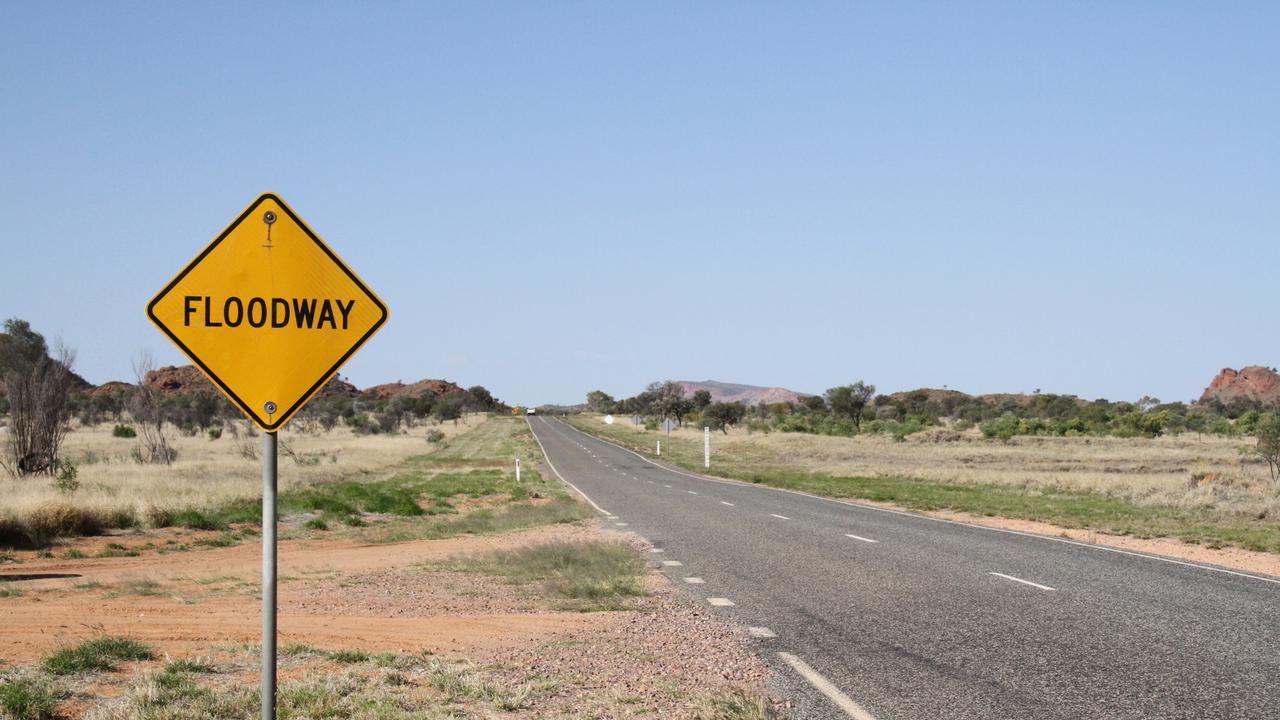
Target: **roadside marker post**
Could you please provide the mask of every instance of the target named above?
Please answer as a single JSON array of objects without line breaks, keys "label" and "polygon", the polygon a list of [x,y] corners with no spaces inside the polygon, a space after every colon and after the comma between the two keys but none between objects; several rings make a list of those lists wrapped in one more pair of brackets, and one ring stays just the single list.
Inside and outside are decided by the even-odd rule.
[{"label": "roadside marker post", "polygon": [[657,456],[661,456],[661,440],[657,440],[656,450],[656,454]]},{"label": "roadside marker post", "polygon": [[521,460],[517,457],[515,461],[515,474],[516,482],[519,483],[521,482]]},{"label": "roadside marker post", "polygon": [[704,426],[704,468],[710,468],[710,438],[709,427]]},{"label": "roadside marker post", "polygon": [[262,583],[261,719],[276,719],[278,432],[388,320],[387,307],[279,197],[267,192],[256,199],[148,303],[146,311],[151,321],[192,361],[227,398],[264,431],[262,450]]}]

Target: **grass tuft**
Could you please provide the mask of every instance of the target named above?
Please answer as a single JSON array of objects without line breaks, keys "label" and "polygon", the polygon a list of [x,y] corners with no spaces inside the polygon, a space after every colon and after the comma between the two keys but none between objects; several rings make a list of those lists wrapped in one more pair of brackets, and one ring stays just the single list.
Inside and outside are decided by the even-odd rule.
[{"label": "grass tuft", "polygon": [[57,702],[66,696],[66,692],[45,679],[29,677],[6,678],[0,686],[0,710],[3,710],[4,717],[13,720],[51,720],[57,717]]},{"label": "grass tuft", "polygon": [[165,673],[176,674],[182,673],[195,674],[213,674],[218,672],[218,668],[209,660],[205,658],[196,658],[192,659],[184,659],[174,660],[167,663],[164,669]]},{"label": "grass tuft", "polygon": [[717,695],[702,698],[693,715],[693,720],[781,720],[782,715],[778,713],[767,699],[736,690]]},{"label": "grass tuft", "polygon": [[328,653],[327,657],[333,661],[344,664],[353,664],[366,662],[371,659],[371,655],[364,651],[348,649],[344,649]]},{"label": "grass tuft", "polygon": [[42,665],[45,670],[56,675],[65,675],[83,672],[110,671],[116,669],[116,661],[155,660],[155,654],[150,648],[130,639],[102,637],[86,641],[77,646],[63,648],[44,658]]}]

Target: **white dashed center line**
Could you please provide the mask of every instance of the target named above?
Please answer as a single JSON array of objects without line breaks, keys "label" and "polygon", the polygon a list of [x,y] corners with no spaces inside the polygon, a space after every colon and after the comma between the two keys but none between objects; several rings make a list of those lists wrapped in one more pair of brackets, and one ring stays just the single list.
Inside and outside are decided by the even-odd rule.
[{"label": "white dashed center line", "polygon": [[720,500],[721,504],[732,507],[734,506],[734,503],[729,502],[725,501],[721,501]]},{"label": "white dashed center line", "polygon": [[748,627],[748,632],[751,637],[765,639],[777,637],[776,633],[767,627],[757,626]]},{"label": "white dashed center line", "polygon": [[989,572],[989,574],[1005,579],[1034,587],[1046,591],[1055,591],[1055,588],[1004,574],[995,572]]},{"label": "white dashed center line", "polygon": [[846,534],[846,537],[868,543],[876,543],[880,541],[852,534]]},{"label": "white dashed center line", "polygon": [[622,527],[627,527],[629,523],[623,522],[617,522],[616,521],[615,526]]},{"label": "white dashed center line", "polygon": [[771,513],[770,516],[780,519],[785,520],[789,520],[790,518],[782,515],[776,514]]},{"label": "white dashed center line", "polygon": [[698,493],[695,491],[689,490],[688,493],[691,494],[697,495]]},{"label": "white dashed center line", "polygon": [[735,606],[735,603],[726,598],[713,597],[706,600],[713,606],[722,607],[730,607]]},{"label": "white dashed center line", "polygon": [[652,553],[661,553],[665,552],[665,549],[659,548],[651,548],[650,551]]},{"label": "white dashed center line", "polygon": [[678,567],[684,564],[680,561],[669,560],[665,560],[661,563],[667,567]]},{"label": "white dashed center line", "polygon": [[699,577],[685,577],[683,579],[685,583],[692,584],[703,584],[704,580]]}]

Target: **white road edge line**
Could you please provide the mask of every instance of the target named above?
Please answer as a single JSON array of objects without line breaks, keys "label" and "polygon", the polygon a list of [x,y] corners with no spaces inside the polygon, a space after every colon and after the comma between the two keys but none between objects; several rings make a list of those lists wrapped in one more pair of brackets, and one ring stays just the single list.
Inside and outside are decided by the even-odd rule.
[{"label": "white road edge line", "polygon": [[716,597],[710,597],[706,599],[711,606],[722,607],[732,607],[736,604],[727,598]]},{"label": "white road edge line", "polygon": [[872,539],[852,534],[846,534],[846,537],[868,543],[878,543],[879,541]]},{"label": "white road edge line", "polygon": [[892,514],[923,520],[1059,543],[1097,551],[1108,552],[1188,567],[1280,585],[1280,578],[1267,577],[1223,568],[1107,546],[1082,542],[1068,539],[935,517],[899,510],[821,496],[801,491],[692,474],[666,465],[613,442],[596,437],[565,423],[561,423],[579,434],[613,446],[668,471],[695,479],[746,488],[752,488],[792,494],[863,510]]},{"label": "white road edge line", "polygon": [[855,720],[874,720],[876,719],[832,683],[802,660],[794,655],[786,652],[779,652],[778,656],[815,688],[849,716]]},{"label": "white road edge line", "polygon": [[1056,591],[1055,588],[1045,585],[1022,579],[1006,574],[995,572],[989,572],[989,574],[995,576],[1034,587],[1047,591]]},{"label": "white road edge line", "polygon": [[698,493],[695,491],[689,490],[688,493],[691,494],[697,495]]},{"label": "white road edge line", "polygon": [[729,502],[725,501],[720,501],[721,504],[732,507],[735,506],[734,503]]},{"label": "white road edge line", "polygon": [[612,514],[599,506],[578,488],[567,480],[558,470],[554,465],[540,440],[537,435],[533,430],[531,423],[526,416],[526,422],[530,430],[541,450],[548,465],[552,469],[554,474],[564,483],[580,495],[592,507],[599,512],[607,516]]},{"label": "white road edge line", "polygon": [[748,633],[751,637],[765,639],[777,637],[776,633],[767,627],[759,626],[748,626]]},{"label": "white road edge line", "polygon": [[770,517],[771,516],[775,518],[786,520],[787,520],[791,519],[789,517],[773,513],[770,513]]},{"label": "white road edge line", "polygon": [[684,582],[690,584],[704,584],[704,580],[699,577],[690,576],[683,578]]},{"label": "white road edge line", "polygon": [[679,567],[684,565],[681,561],[669,560],[662,561],[662,565],[668,567]]}]

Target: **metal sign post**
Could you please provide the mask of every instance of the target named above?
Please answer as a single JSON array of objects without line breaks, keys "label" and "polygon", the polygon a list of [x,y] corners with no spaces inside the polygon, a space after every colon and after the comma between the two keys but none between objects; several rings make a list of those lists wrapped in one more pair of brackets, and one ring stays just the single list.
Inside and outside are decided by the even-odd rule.
[{"label": "metal sign post", "polygon": [[276,601],[277,581],[277,452],[278,438],[276,432],[264,432],[262,450],[262,473],[263,487],[262,510],[262,622],[261,657],[261,720],[276,720],[276,621],[277,605]]}]

